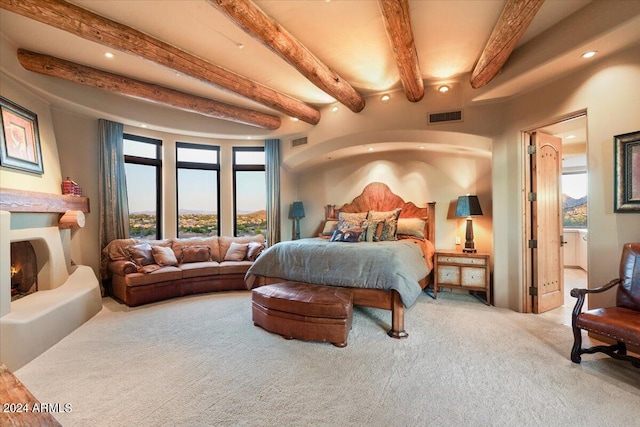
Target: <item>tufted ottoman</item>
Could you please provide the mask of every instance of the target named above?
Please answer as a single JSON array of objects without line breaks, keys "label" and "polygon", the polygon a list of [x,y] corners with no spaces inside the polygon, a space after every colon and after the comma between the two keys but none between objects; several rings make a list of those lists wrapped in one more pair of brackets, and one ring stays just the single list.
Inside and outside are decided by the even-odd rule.
[{"label": "tufted ottoman", "polygon": [[353,298],[351,290],[344,288],[306,284],[297,282],[283,282],[264,286],[252,290],[252,313],[254,324],[268,331],[279,334],[288,339],[296,338],[304,340],[329,342],[338,347],[343,347],[347,345],[347,338],[352,322],[352,310]]}]

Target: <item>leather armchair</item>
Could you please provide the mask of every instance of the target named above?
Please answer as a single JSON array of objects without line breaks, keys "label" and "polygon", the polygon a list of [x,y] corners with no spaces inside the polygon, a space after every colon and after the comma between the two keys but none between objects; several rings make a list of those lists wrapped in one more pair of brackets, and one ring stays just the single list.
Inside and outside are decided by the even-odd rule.
[{"label": "leather armchair", "polygon": [[[627,344],[640,348],[640,243],[628,243],[623,246],[620,268],[620,276],[602,287],[591,289],[573,289],[570,294],[577,299],[572,315],[572,324],[574,339],[574,344],[571,351],[571,360],[575,363],[581,363],[581,355],[602,352],[614,358],[623,360],[630,361],[634,367],[640,368],[640,358],[632,356],[627,354]],[[604,292],[617,286],[616,306],[612,307],[599,308],[581,312],[587,294],[591,294]],[[595,346],[588,348],[582,348],[581,329],[616,340],[616,344]]]}]

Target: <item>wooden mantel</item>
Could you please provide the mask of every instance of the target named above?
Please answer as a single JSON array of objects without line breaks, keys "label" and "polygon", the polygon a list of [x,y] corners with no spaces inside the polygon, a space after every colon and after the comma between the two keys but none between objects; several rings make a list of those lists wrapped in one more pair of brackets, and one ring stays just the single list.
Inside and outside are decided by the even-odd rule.
[{"label": "wooden mantel", "polygon": [[90,212],[89,205],[89,199],[85,197],[28,191],[4,188],[0,188],[0,210],[12,212],[31,213],[64,213],[70,210],[77,210],[86,213]]}]

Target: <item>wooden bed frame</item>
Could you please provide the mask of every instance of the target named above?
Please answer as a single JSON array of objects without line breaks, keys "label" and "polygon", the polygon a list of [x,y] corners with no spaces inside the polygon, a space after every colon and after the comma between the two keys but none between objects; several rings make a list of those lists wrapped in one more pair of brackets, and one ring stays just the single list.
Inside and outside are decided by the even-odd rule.
[{"label": "wooden bed frame", "polygon": [[[361,194],[351,202],[337,209],[332,205],[326,206],[325,219],[330,220],[336,220],[340,212],[354,213],[359,212],[366,212],[370,210],[381,211],[389,211],[397,208],[401,208],[400,218],[417,218],[426,219],[425,237],[435,245],[435,202],[428,202],[426,208],[420,208],[411,202],[406,202],[391,191],[387,185],[379,182],[374,182],[367,185]],[[392,324],[388,335],[394,338],[405,338],[409,335],[404,328],[404,305],[398,292],[394,290],[389,290],[358,288],[351,288],[355,305],[391,310],[392,316]],[[260,276],[256,278],[255,287],[279,282],[283,279]],[[422,290],[428,285],[431,273],[419,282]]]}]

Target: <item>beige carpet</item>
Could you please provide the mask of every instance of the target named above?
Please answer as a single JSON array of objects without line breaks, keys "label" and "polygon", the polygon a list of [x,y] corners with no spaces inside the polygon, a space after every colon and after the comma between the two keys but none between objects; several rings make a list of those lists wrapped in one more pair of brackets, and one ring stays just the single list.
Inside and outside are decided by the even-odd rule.
[{"label": "beige carpet", "polygon": [[285,340],[252,325],[249,292],[231,292],[188,297],[131,309],[105,298],[103,309],[97,316],[15,374],[42,403],[71,403],[73,412],[55,414],[63,426],[448,426],[608,426],[637,425],[640,402],[640,370],[602,355],[586,355],[581,365],[572,364],[568,357],[573,338],[569,327],[541,317],[489,307],[468,296],[442,293],[436,301],[423,293],[416,305],[406,312],[406,327],[411,336],[405,340],[394,340],[385,335],[391,318],[387,311],[356,308],[348,346],[341,349],[328,344]]}]

